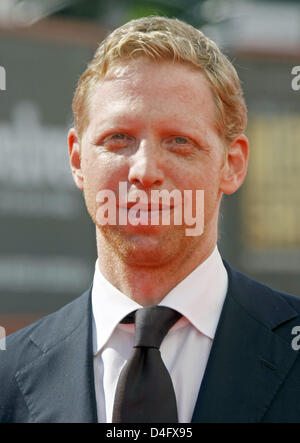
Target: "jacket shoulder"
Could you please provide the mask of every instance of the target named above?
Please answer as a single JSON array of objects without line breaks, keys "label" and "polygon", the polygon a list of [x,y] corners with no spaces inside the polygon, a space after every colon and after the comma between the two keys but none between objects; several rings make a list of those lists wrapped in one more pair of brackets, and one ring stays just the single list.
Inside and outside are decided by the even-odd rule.
[{"label": "jacket shoulder", "polygon": [[252,278],[244,273],[243,273],[232,268],[227,264],[227,271],[231,274],[231,278],[235,280],[235,284],[240,284],[253,292],[259,293],[261,297],[262,296],[269,297],[276,296],[280,297],[284,299],[294,307],[300,311],[300,296],[291,294],[278,290],[259,281]]},{"label": "jacket shoulder", "polygon": [[69,335],[80,325],[83,316],[86,315],[90,297],[90,290],[58,310],[15,332],[7,336],[6,341],[6,349],[0,352],[0,378],[1,382],[0,397],[0,422],[9,421],[14,409],[20,409],[22,401],[15,376],[17,372],[31,363]]},{"label": "jacket shoulder", "polygon": [[[31,362],[35,357],[37,353],[44,352],[49,347],[70,334],[79,324],[83,314],[85,314],[85,308],[89,301],[89,290],[82,295],[56,311],[13,333],[7,336],[6,341],[6,350],[1,352],[0,357],[0,372],[2,366],[6,363],[11,362],[15,362],[15,369],[19,366],[24,366],[27,362]],[[31,347],[33,343],[36,347]],[[28,346],[28,345],[30,345],[30,352]]]},{"label": "jacket shoulder", "polygon": [[275,289],[263,283],[258,281],[243,273],[232,268],[227,262],[223,260],[225,266],[228,274],[228,293],[232,299],[251,315],[259,321],[272,329],[276,327],[289,319],[299,319],[300,311],[300,297],[296,295],[292,295]]}]

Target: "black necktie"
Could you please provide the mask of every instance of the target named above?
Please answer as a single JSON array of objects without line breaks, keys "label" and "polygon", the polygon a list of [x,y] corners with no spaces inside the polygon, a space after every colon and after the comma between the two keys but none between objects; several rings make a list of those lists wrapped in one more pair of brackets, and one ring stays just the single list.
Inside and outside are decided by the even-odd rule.
[{"label": "black necktie", "polygon": [[175,393],[170,375],[162,360],[159,348],[165,336],[174,323],[181,317],[181,314],[169,308],[160,306],[149,306],[136,311],[135,316],[135,341],[133,351],[130,357],[124,366],[120,374],[116,390],[114,405],[112,423],[178,423],[177,407]]}]

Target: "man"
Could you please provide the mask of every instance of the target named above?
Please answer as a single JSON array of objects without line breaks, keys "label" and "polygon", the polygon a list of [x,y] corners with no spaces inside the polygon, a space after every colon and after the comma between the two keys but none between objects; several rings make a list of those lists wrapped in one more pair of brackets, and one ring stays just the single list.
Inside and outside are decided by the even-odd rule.
[{"label": "man", "polygon": [[[293,327],[299,324],[300,299],[279,293],[235,271],[221,259],[217,246],[218,216],[222,194],[233,194],[242,184],[246,174],[248,158],[248,141],[243,133],[246,125],[246,109],[237,75],[232,65],[214,43],[193,27],[177,20],[155,17],[132,21],[113,32],[100,46],[78,85],[73,102],[74,124],[68,135],[70,163],[75,184],[83,192],[89,214],[95,223],[98,253],[93,284],[86,293],[59,311],[8,337],[6,351],[1,353],[0,372],[1,381],[0,416],[2,422],[104,422],[129,421],[170,421],[168,411],[174,407],[174,422],[252,422],[300,421],[299,360],[291,344]],[[136,365],[131,383],[126,382],[132,358],[144,345],[136,344],[137,316],[157,305],[153,312],[175,312],[177,316],[163,337],[161,345],[153,346],[144,363],[154,352],[166,381],[159,390],[160,376],[156,377],[145,395],[148,411],[142,399],[135,410],[137,401],[126,398],[148,384],[148,370],[140,375]],[[203,232],[191,232],[187,211],[188,207],[202,219]],[[155,200],[153,191],[165,191],[174,196],[168,200]],[[132,312],[136,313],[136,325],[121,322]],[[146,342],[155,330],[155,324],[147,324]],[[204,195],[204,214],[199,212],[199,196]],[[180,209],[184,214],[181,224],[175,221]],[[157,397],[166,384],[170,393]],[[164,214],[170,215],[170,223],[163,223]],[[188,190],[191,197],[189,202],[183,198]],[[151,408],[151,395],[156,399]]]}]

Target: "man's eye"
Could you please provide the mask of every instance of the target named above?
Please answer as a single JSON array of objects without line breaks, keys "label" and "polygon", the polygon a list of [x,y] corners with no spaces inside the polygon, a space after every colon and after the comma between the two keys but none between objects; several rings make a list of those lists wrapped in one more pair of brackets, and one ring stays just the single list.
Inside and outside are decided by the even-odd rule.
[{"label": "man's eye", "polygon": [[173,136],[166,140],[166,145],[170,151],[180,155],[185,155],[185,156],[189,155],[193,153],[195,148],[194,144],[191,140],[186,137],[182,136]]},{"label": "man's eye", "polygon": [[110,138],[114,140],[124,140],[126,137],[126,135],[122,133],[115,133],[117,134],[113,134]]},{"label": "man's eye", "polygon": [[104,139],[103,144],[105,146],[107,146],[107,148],[115,149],[119,149],[133,146],[134,144],[134,138],[129,135],[125,133],[115,133],[110,135]]},{"label": "man's eye", "polygon": [[184,144],[188,143],[188,139],[184,137],[175,137],[174,140],[176,143],[177,144]]}]

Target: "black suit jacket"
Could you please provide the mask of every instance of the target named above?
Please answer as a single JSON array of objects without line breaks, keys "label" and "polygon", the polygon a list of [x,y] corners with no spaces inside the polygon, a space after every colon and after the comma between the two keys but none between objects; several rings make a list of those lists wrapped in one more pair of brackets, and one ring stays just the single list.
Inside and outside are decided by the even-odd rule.
[{"label": "black suit jacket", "polygon": [[[277,292],[233,270],[225,263],[229,278],[229,286],[192,419],[193,422],[300,422],[300,364],[298,354],[292,347],[292,328],[300,324],[300,298]],[[91,289],[80,297],[58,311],[7,337],[6,350],[0,352],[0,422],[97,422],[97,416],[94,383],[91,320]]]}]

